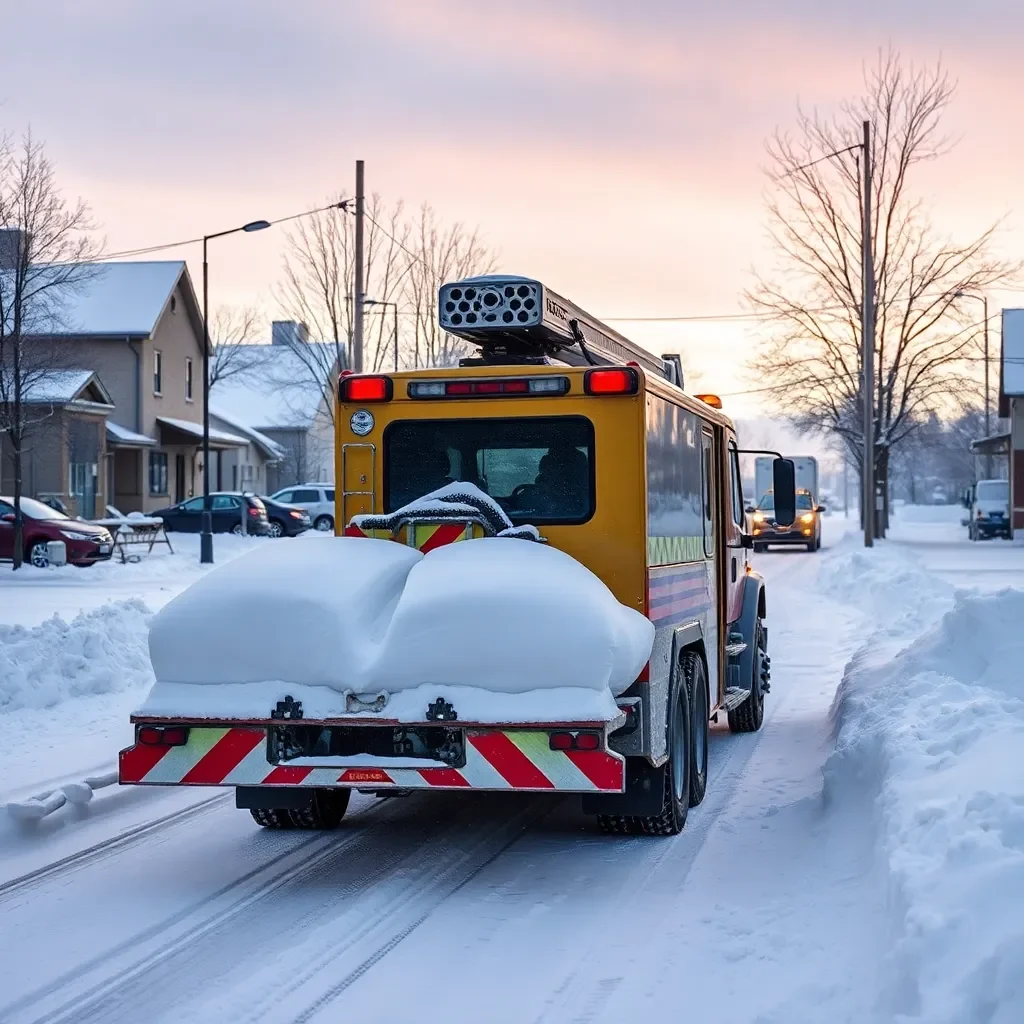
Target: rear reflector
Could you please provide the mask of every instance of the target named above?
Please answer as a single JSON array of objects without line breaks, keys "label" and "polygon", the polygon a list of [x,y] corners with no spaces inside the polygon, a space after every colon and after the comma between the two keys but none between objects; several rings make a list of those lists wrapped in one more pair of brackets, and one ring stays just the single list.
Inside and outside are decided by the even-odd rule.
[{"label": "rear reflector", "polygon": [[636,394],[639,388],[639,378],[636,370],[631,367],[622,368],[594,369],[587,371],[584,377],[584,390],[586,394],[595,395],[629,395]]},{"label": "rear reflector", "polygon": [[338,381],[341,402],[358,403],[385,402],[391,400],[393,387],[391,378],[384,376],[358,375],[345,375]]},{"label": "rear reflector", "polygon": [[185,727],[167,727],[141,726],[138,731],[137,739],[141,744],[151,746],[181,746],[187,743],[189,729]]},{"label": "rear reflector", "polygon": [[550,734],[550,748],[554,750],[565,750],[572,749],[574,742],[574,738],[571,732],[558,732]]},{"label": "rear reflector", "polygon": [[425,399],[528,396],[533,395],[557,395],[569,393],[569,379],[561,376],[545,376],[532,378],[506,378],[475,380],[426,380],[409,382],[407,394],[414,399]]}]

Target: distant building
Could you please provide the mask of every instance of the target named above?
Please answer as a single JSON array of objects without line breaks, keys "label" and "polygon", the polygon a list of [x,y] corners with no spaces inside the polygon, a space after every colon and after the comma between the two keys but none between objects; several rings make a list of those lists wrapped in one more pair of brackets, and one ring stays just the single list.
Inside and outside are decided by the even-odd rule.
[{"label": "distant building", "polygon": [[251,344],[236,346],[231,358],[248,368],[216,382],[211,389],[211,411],[223,423],[243,424],[279,449],[279,457],[265,461],[267,493],[302,482],[334,482],[333,379],[342,367],[335,344],[309,341],[305,324],[279,320],[272,325],[271,344]]},{"label": "distant building", "polygon": [[[1003,309],[1002,314],[999,406],[999,416],[1010,420],[1010,431],[991,440],[996,446],[1001,439],[1008,462],[1012,531],[1024,530],[1024,309]],[[975,452],[980,451],[976,443]]]}]

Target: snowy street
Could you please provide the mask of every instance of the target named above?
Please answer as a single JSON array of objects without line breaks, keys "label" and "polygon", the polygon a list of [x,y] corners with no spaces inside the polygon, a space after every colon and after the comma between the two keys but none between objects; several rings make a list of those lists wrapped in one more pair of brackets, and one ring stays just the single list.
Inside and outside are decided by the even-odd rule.
[{"label": "snowy street", "polygon": [[[1014,909],[1024,888],[1024,689],[1019,674],[1024,608],[1024,547],[999,540],[970,544],[955,507],[902,508],[888,540],[864,552],[853,519],[828,516],[819,555],[786,550],[755,556],[767,580],[772,687],[761,732],[732,736],[723,724],[713,728],[708,794],[677,838],[604,836],[571,798],[438,793],[383,800],[359,795],[337,833],[261,831],[226,790],[101,788],[86,804],[69,803],[36,823],[0,813],[0,916],[6,968],[0,1010],[4,1023],[133,1021],[392,1022],[430,1015],[457,1022],[561,1022],[706,1020],[721,1023],[1015,1021],[1024,995],[1024,930]],[[187,540],[179,555],[94,570],[33,571],[0,583],[0,715],[6,739],[0,758],[0,803],[16,802],[114,766],[117,748],[131,741],[127,716],[151,683],[145,645],[148,616],[199,575]]]}]

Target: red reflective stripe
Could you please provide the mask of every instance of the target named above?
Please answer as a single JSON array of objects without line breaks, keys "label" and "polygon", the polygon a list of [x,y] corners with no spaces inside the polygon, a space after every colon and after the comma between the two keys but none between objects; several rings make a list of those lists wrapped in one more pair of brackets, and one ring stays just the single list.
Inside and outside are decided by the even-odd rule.
[{"label": "red reflective stripe", "polygon": [[553,784],[504,733],[498,732],[469,734],[470,742],[513,788],[546,789],[555,789]]},{"label": "red reflective stripe", "polygon": [[253,749],[265,740],[266,734],[263,730],[232,729],[207,752],[188,772],[181,780],[181,784],[219,784]]},{"label": "red reflective stripe", "polygon": [[314,769],[310,767],[290,766],[276,766],[263,780],[261,784],[268,785],[300,784]]},{"label": "red reflective stripe", "polygon": [[119,783],[125,783],[140,782],[172,748],[165,746],[152,746],[140,744],[119,753]]},{"label": "red reflective stripe", "polygon": [[623,787],[623,763],[617,759],[602,751],[565,751],[566,755],[579,770],[600,790],[608,790],[621,791]]},{"label": "red reflective stripe", "polygon": [[462,535],[465,529],[465,524],[445,524],[437,528],[431,536],[420,548],[421,552],[425,554],[436,548],[455,541]]},{"label": "red reflective stripe", "polygon": [[459,787],[468,787],[469,783],[458,770],[450,768],[429,768],[418,770],[421,776],[430,786]]}]

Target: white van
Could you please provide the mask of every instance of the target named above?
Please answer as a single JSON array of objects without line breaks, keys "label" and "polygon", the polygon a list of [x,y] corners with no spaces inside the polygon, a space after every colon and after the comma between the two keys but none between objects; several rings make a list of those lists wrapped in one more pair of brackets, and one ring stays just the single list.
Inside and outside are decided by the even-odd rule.
[{"label": "white van", "polygon": [[999,479],[979,480],[967,493],[965,504],[969,509],[968,530],[969,536],[972,541],[999,536],[1009,539],[1011,535],[1011,528],[1009,502],[1009,481]]},{"label": "white van", "polygon": [[333,484],[321,483],[308,483],[285,488],[270,496],[272,500],[305,509],[309,514],[315,529],[324,532],[333,531],[335,522],[335,489]]}]

